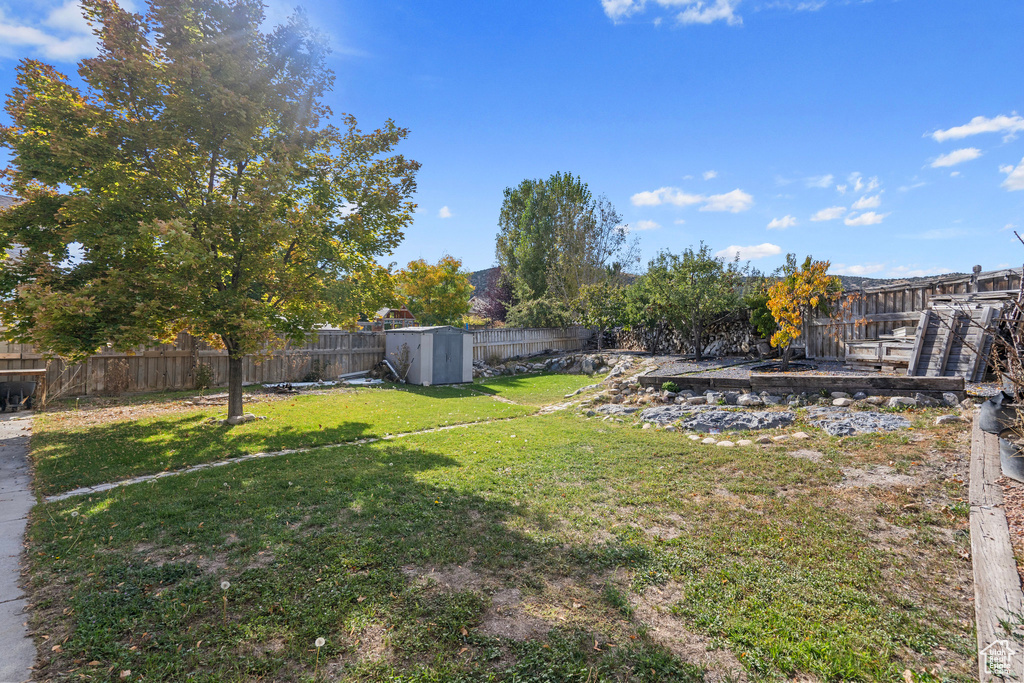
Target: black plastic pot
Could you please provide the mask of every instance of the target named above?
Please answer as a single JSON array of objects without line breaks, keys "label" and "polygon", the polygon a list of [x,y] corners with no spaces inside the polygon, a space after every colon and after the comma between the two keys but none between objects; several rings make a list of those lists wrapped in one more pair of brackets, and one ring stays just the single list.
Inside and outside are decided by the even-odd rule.
[{"label": "black plastic pot", "polygon": [[1004,438],[999,438],[1000,452],[1000,460],[1003,476],[1016,480],[1016,481],[1024,483],[1024,453],[1021,452],[1021,445],[1008,440]]},{"label": "black plastic pot", "polygon": [[983,432],[998,434],[1016,424],[1017,420],[1017,406],[1013,405],[1013,396],[1005,392],[1001,392],[981,405],[978,418],[979,422],[979,427]]}]

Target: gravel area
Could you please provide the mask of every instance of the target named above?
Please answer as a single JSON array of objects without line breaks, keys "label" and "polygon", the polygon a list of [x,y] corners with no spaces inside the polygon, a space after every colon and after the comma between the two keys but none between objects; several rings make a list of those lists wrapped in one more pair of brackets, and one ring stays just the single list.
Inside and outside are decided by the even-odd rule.
[{"label": "gravel area", "polygon": [[[766,361],[752,361],[746,358],[730,357],[696,361],[682,359],[677,356],[656,356],[650,359],[657,362],[657,368],[648,374],[667,376],[693,375],[740,379],[748,378],[754,367]],[[796,376],[835,376],[876,374],[880,376],[902,376],[902,373],[871,372],[860,369],[847,368],[843,363],[830,361],[793,361],[814,365],[814,370],[803,370],[786,373]],[[977,383],[968,381],[964,387],[969,394],[985,397],[995,395],[1001,389],[996,382]]]}]

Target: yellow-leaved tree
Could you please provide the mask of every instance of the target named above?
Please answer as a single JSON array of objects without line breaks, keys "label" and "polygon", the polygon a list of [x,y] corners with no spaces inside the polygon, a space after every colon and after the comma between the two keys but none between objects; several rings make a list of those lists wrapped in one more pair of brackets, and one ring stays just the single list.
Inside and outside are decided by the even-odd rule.
[{"label": "yellow-leaved tree", "polygon": [[794,254],[787,254],[787,264],[782,269],[782,277],[767,288],[767,306],[778,327],[770,339],[772,347],[782,349],[782,371],[788,370],[792,343],[802,335],[805,316],[813,313],[832,315],[842,294],[842,284],[839,278],[826,274],[831,264],[827,261],[814,261],[809,255],[799,267]]},{"label": "yellow-leaved tree", "polygon": [[461,260],[446,254],[434,266],[422,259],[410,262],[406,269],[396,274],[397,292],[404,300],[418,322],[425,325],[459,325],[470,310],[470,298],[474,289],[470,282],[468,274],[462,270]]}]

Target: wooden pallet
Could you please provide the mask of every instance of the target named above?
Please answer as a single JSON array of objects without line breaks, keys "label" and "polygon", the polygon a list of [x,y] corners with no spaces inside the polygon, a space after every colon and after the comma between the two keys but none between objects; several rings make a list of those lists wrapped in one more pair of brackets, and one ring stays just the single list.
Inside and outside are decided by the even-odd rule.
[{"label": "wooden pallet", "polygon": [[922,312],[909,362],[907,374],[912,376],[945,377],[959,376],[971,381],[982,381],[987,367],[987,357],[992,343],[988,331],[1003,305],[984,302],[967,305],[938,305]]}]

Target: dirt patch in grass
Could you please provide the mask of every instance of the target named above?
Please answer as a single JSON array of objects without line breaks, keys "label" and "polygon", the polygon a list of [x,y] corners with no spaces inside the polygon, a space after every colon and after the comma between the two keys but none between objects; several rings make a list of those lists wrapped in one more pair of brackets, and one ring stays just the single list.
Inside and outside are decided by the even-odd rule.
[{"label": "dirt patch in grass", "polygon": [[892,468],[884,465],[880,465],[866,470],[847,467],[842,468],[843,481],[838,484],[838,488],[865,488],[878,487],[882,488],[897,487],[911,487],[921,484],[920,477],[899,474]]},{"label": "dirt patch in grass", "polygon": [[686,628],[684,621],[668,612],[671,606],[686,598],[678,586],[670,582],[662,587],[654,586],[648,587],[642,594],[629,596],[637,619],[649,628],[649,634],[654,641],[664,646],[683,660],[707,668],[705,681],[747,681],[747,673],[739,659],[730,651],[713,647],[709,638],[694,633]]}]

